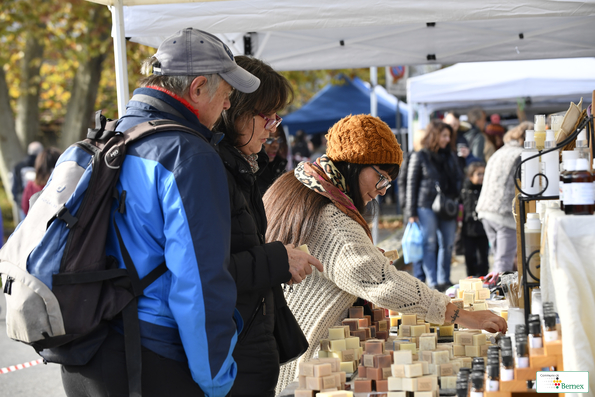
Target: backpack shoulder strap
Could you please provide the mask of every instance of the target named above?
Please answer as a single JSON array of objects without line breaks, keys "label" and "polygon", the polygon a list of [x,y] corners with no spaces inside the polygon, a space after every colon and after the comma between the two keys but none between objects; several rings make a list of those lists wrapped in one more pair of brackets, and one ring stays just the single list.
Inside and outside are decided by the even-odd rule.
[{"label": "backpack shoulder strap", "polygon": [[159,132],[175,130],[191,134],[202,138],[205,142],[209,143],[206,137],[196,130],[175,121],[164,119],[160,120],[152,120],[138,124],[123,132],[126,146],[127,145],[135,141]]}]

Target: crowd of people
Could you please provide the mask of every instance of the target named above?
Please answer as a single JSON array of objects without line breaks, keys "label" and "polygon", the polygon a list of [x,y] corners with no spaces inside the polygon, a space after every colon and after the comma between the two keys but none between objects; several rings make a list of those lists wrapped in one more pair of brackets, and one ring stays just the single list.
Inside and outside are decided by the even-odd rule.
[{"label": "crowd of people", "polygon": [[[143,65],[143,77],[116,129],[121,132],[148,120],[170,119],[193,129],[202,137],[180,131],[159,132],[131,144],[121,168],[118,190],[127,192],[126,211],[116,211],[108,230],[106,252],[121,268],[125,268],[120,238],[139,275],[144,276],[165,262],[168,270],[145,289],[137,301],[142,349],[142,386],[144,395],[273,396],[296,377],[297,361],[281,366],[279,339],[275,335],[278,308],[289,307],[310,345],[303,358],[311,358],[330,326],[338,324],[350,306],[362,299],[395,312],[414,313],[428,322],[507,332],[507,321],[489,311],[461,311],[440,291],[450,283],[448,272],[457,220],[439,218],[430,205],[439,190],[452,199],[464,192],[465,201],[473,202],[477,216],[465,217],[465,238],[479,239],[477,219],[497,225],[500,206],[492,208],[493,198],[485,205],[479,187],[502,175],[503,169],[511,166],[513,142],[522,140],[522,134],[511,135],[501,151],[486,152],[485,113],[463,134],[468,150],[458,149],[459,129],[439,120],[429,124],[418,152],[411,154],[405,170],[401,148],[390,128],[380,119],[367,115],[350,115],[337,122],[313,149],[302,132],[295,137],[290,157],[279,114],[291,101],[293,95],[290,83],[263,61],[247,56],[234,57],[228,47],[213,35],[188,27],[167,38]],[[415,266],[417,278],[396,269],[374,244],[364,216],[367,204],[385,193],[400,173],[407,176],[407,212],[411,221],[419,222],[426,233],[423,261]],[[67,396],[128,396],[125,335],[121,317],[110,320],[109,331],[80,342],[86,353],[77,365],[61,365],[62,380]],[[30,191],[44,186],[55,152],[48,149],[37,156],[34,164],[39,175]],[[473,274],[484,273],[483,251],[478,254]],[[484,230],[490,242],[493,234],[500,250],[499,230]],[[464,157],[470,183],[464,182],[460,157]],[[469,159],[485,160],[492,156],[485,170]],[[287,172],[287,162],[295,162],[291,172]],[[500,168],[493,173],[490,167],[496,162]],[[306,243],[309,253],[297,248]]]}]

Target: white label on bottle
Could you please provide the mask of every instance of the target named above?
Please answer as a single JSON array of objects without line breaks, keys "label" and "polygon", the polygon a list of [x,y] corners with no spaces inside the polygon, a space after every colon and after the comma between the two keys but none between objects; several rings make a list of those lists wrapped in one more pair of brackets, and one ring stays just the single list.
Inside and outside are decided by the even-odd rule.
[{"label": "white label on bottle", "polygon": [[558,331],[556,330],[552,331],[545,331],[544,336],[544,338],[546,342],[550,342],[557,341],[559,338]]},{"label": "white label on bottle", "polygon": [[484,393],[482,392],[470,392],[470,397],[483,397],[484,395]]},{"label": "white label on bottle", "polygon": [[593,188],[594,186],[592,182],[575,182],[571,184],[572,188],[572,197],[573,205],[594,205],[594,195]]},{"label": "white label on bottle", "polygon": [[532,348],[542,348],[543,346],[542,336],[537,337],[529,336],[529,346]]},{"label": "white label on bottle", "polygon": [[529,357],[517,357],[517,368],[528,368],[529,366]]},{"label": "white label on bottle", "polygon": [[[564,202],[564,182],[560,181],[559,184],[559,198],[561,202]],[[594,181],[594,185],[595,187],[595,183]]]},{"label": "white label on bottle", "polygon": [[486,387],[486,391],[492,392],[495,391],[499,391],[499,381],[492,380],[488,380]]},{"label": "white label on bottle", "polygon": [[500,377],[501,381],[509,381],[514,380],[514,370],[512,369],[501,369],[500,373]]},{"label": "white label on bottle", "polygon": [[563,202],[565,206],[568,205],[574,205],[573,200],[572,188],[572,184],[570,183],[563,183]]},{"label": "white label on bottle", "polygon": [[[528,194],[538,194],[540,191],[540,177],[534,178],[539,172],[539,156],[522,164],[521,169],[521,185],[523,191]],[[524,151],[521,155],[521,160],[524,160],[538,153],[535,152],[530,152],[526,153]]]}]

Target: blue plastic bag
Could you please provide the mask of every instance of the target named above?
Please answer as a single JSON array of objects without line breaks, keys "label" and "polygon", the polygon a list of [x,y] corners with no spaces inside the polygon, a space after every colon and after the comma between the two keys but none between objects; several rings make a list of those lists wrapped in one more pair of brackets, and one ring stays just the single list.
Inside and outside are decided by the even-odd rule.
[{"label": "blue plastic bag", "polygon": [[413,263],[422,260],[423,256],[423,235],[419,225],[417,222],[411,222],[407,224],[403,237],[402,242],[403,255],[405,264]]}]

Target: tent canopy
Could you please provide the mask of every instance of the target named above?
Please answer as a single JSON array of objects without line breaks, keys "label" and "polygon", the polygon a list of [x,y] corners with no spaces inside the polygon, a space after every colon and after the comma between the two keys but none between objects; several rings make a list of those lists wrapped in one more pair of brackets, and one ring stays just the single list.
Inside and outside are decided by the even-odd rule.
[{"label": "tent canopy", "polygon": [[[350,114],[369,114],[371,89],[357,77],[352,80],[347,77],[341,76],[342,84],[329,84],[320,91],[306,104],[298,110],[284,117],[283,125],[287,127],[290,134],[294,135],[300,129],[309,134],[324,133],[339,120]],[[381,87],[377,85],[377,115],[392,128],[396,128],[396,117],[397,101],[395,97],[389,94]],[[406,104],[401,102],[399,107],[400,113],[401,127],[407,127],[407,115]]]},{"label": "tent canopy", "polygon": [[[592,22],[595,11],[595,2],[564,0],[439,0],[379,0],[372,3],[359,0],[239,0],[133,6],[124,7],[124,25],[125,35],[135,41],[157,47],[164,38],[183,27],[194,27],[217,34],[237,54],[249,53],[263,59],[278,70],[299,70],[435,63],[447,64],[461,62],[593,56],[593,46],[589,39],[595,35],[595,26]],[[157,0],[118,0],[125,4],[153,3]]]},{"label": "tent canopy", "polygon": [[540,103],[561,103],[567,105],[571,101],[577,102],[583,97],[590,100],[592,90],[595,89],[595,58],[582,58],[578,59],[559,59],[471,63],[457,64],[441,70],[408,79],[408,99],[410,103],[423,104],[428,111],[477,105],[488,106],[511,104],[516,107],[517,98],[530,98],[533,104]]}]

